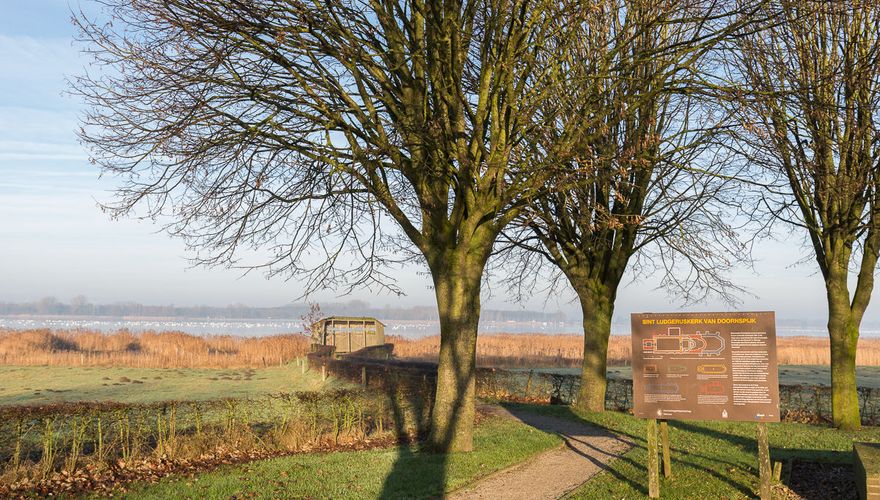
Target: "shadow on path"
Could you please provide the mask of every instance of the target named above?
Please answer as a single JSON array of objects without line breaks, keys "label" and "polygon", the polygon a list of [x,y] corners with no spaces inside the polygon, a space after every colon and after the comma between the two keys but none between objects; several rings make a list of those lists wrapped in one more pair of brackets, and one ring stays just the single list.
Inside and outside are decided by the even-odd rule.
[{"label": "shadow on path", "polygon": [[556,499],[573,490],[601,471],[607,471],[623,482],[629,479],[622,477],[608,466],[609,462],[619,458],[633,445],[602,428],[570,419],[533,413],[513,406],[504,408],[493,406],[484,408],[484,412],[505,418],[513,419],[539,430],[559,435],[564,440],[564,446],[541,454],[526,462],[496,473],[476,483],[454,492],[449,497],[453,499],[491,499],[496,500],[531,499]]}]

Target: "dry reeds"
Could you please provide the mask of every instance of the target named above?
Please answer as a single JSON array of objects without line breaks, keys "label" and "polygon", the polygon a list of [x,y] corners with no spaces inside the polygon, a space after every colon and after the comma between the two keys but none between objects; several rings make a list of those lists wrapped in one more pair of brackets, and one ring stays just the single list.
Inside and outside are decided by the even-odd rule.
[{"label": "dry reeds", "polygon": [[[506,367],[550,366],[555,367],[577,367],[582,363],[583,343],[583,336],[565,334],[485,334],[478,337],[477,346],[477,363],[481,366]],[[427,361],[436,361],[439,351],[439,335],[414,340],[398,337],[390,337],[388,341],[395,343],[394,352],[397,357]],[[630,354],[630,337],[612,336],[609,342],[609,364],[629,364]]]},{"label": "dry reeds", "polygon": [[196,336],[180,332],[153,332],[133,333],[125,330],[109,333],[86,330],[60,330],[36,329],[32,330],[0,330],[0,364],[12,365],[123,366],[153,368],[233,368],[256,367],[282,364],[308,353],[309,339],[302,335],[294,334],[252,338],[229,336]]},{"label": "dry reeds", "polygon": [[[479,336],[477,344],[477,361],[479,366],[510,367],[579,367],[582,361],[583,337],[576,335],[521,334],[492,334]],[[830,365],[830,354],[829,339],[820,337],[777,337],[777,356],[779,365]],[[399,357],[427,361],[436,361],[439,350],[439,335],[412,340],[394,336],[390,341],[395,343],[394,353]],[[610,365],[628,365],[631,359],[631,340],[629,336],[612,336],[609,341],[608,360]],[[880,339],[864,338],[859,341],[857,363],[861,366],[880,366]]]},{"label": "dry reeds", "polygon": [[[830,365],[830,342],[828,338],[799,336],[797,337],[785,337],[777,339],[778,364],[803,365]],[[857,366],[880,366],[880,339],[872,338],[863,338],[859,340],[857,352]]]},{"label": "dry reeds", "polygon": [[[153,368],[252,368],[285,363],[308,353],[310,340],[305,336],[294,334],[249,338],[230,336],[198,336],[177,332],[155,332],[133,333],[126,330],[110,333],[85,330],[0,330],[0,364],[87,366],[123,366]],[[505,367],[579,367],[582,359],[583,341],[580,335],[526,334],[485,334],[478,337],[477,360],[480,366]],[[783,365],[828,365],[830,361],[829,340],[822,337],[778,337],[777,342],[778,364]],[[436,362],[439,349],[439,335],[413,340],[391,335],[387,341],[395,344],[394,353],[401,358]],[[629,336],[612,336],[609,341],[608,358],[609,365],[628,365],[631,357],[631,341]],[[880,366],[880,339],[860,339],[857,360],[860,366]]]}]

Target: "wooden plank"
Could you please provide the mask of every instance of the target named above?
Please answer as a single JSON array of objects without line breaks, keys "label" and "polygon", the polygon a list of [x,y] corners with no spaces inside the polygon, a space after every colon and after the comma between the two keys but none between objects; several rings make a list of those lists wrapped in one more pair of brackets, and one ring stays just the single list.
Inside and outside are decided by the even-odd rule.
[{"label": "wooden plank", "polygon": [[663,466],[664,476],[670,480],[673,476],[671,465],[671,461],[669,439],[668,423],[665,419],[660,421],[661,442],[663,459]]},{"label": "wooden plank", "polygon": [[647,440],[648,462],[648,489],[650,498],[659,498],[660,494],[659,471],[658,442],[657,419],[647,419]]},{"label": "wooden plank", "polygon": [[769,440],[767,426],[763,421],[757,424],[757,437],[760,484],[759,495],[762,500],[770,500],[772,493],[772,476],[770,455],[769,448]]}]

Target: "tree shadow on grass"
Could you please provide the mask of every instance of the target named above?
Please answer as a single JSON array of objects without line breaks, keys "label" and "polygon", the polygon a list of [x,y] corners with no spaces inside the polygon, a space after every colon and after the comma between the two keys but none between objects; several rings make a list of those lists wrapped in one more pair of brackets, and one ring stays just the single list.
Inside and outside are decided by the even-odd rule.
[{"label": "tree shadow on grass", "polygon": [[434,384],[432,375],[428,371],[412,373],[392,368],[379,375],[383,379],[378,386],[383,392],[390,404],[395,434],[398,438],[398,454],[388,475],[385,479],[378,498],[383,499],[414,498],[435,498],[442,497],[445,489],[447,455],[425,451],[419,443],[427,436]]},{"label": "tree shadow on grass", "polygon": [[[793,474],[782,478],[784,484],[804,498],[844,498],[845,496],[829,493],[829,488],[822,489],[829,483],[840,482],[846,484],[852,481],[850,477],[841,477],[851,473],[852,454],[849,450],[845,451],[839,451],[818,449],[790,448],[775,447],[770,446],[770,457],[773,462],[782,461],[787,462],[789,469],[799,464],[812,467],[829,477],[819,477],[821,474],[809,479],[798,478]],[[755,456],[755,465],[757,469],[757,445],[756,438],[727,433],[686,422],[679,421],[675,423],[676,427],[691,432],[698,433],[714,439],[723,440],[742,449],[751,450]],[[847,490],[845,486],[840,491]],[[821,467],[822,463],[828,467]]]},{"label": "tree shadow on grass", "polygon": [[397,441],[396,456],[377,496],[382,499],[403,498],[435,498],[443,496],[446,484],[446,454],[429,452],[423,444],[428,434],[430,418],[435,394],[437,367],[436,363],[401,361],[349,355],[344,360],[336,360],[320,354],[314,354],[309,357],[315,365],[329,365],[336,375],[353,382],[358,381],[372,392],[378,400],[384,401],[383,422],[391,422],[393,433]]},{"label": "tree shadow on grass", "polygon": [[[414,363],[407,363],[408,367],[400,365],[391,367],[390,372],[386,363],[384,384],[379,385],[391,403],[397,436],[410,436],[423,443],[430,431],[429,424],[437,385],[437,365],[432,363],[421,363],[419,367]],[[448,453],[439,453],[422,446],[403,445],[398,448],[398,456],[384,483],[379,498],[385,499],[400,498],[434,498],[443,497],[446,489]],[[455,381],[458,388],[452,407],[453,421],[448,424],[444,435],[436,436],[440,449],[448,449],[453,441],[458,424],[457,419],[461,418],[468,397],[472,397],[476,373],[467,374],[459,365],[468,361],[455,359],[453,371],[458,377]]]},{"label": "tree shadow on grass", "polygon": [[[812,462],[827,462],[832,463],[847,462],[851,461],[851,452],[818,449],[784,448],[770,446],[771,460],[788,460],[795,459]],[[679,429],[703,435],[715,439],[725,441],[742,449],[752,450],[757,460],[757,438],[724,432],[683,421],[677,421],[672,425]]]},{"label": "tree shadow on grass", "polygon": [[[676,447],[672,441],[670,449],[672,455],[673,469],[683,466],[700,471],[731,487],[746,496],[753,496],[754,492],[746,485],[736,481],[714,468],[709,467],[700,462],[707,460],[719,465],[741,468],[743,464],[728,461],[721,457],[707,455]],[[628,431],[620,426],[605,425],[585,420],[568,406],[555,407],[554,415],[564,419],[576,420],[594,427],[602,432],[618,436],[641,454],[647,456],[647,430],[643,433]],[[637,460],[626,454],[622,454],[616,459],[634,469],[636,474],[624,474],[612,463],[604,464],[603,470],[642,494],[647,495],[647,467],[644,460]],[[755,446],[755,441],[742,436],[724,433],[680,421],[673,421],[669,425],[683,431],[705,434],[717,439],[725,440],[737,446]],[[504,404],[503,406],[513,413],[527,414],[528,410],[517,404]],[[583,442],[595,451],[602,451]]]}]

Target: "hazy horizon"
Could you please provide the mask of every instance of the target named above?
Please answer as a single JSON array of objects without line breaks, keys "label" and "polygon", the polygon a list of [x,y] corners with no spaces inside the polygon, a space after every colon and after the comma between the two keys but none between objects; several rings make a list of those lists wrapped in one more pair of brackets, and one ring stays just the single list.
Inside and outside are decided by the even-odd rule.
[{"label": "hazy horizon", "polygon": [[[183,306],[168,304],[145,304],[129,301],[122,301],[110,304],[93,304],[81,296],[67,304],[48,297],[36,302],[11,304],[0,301],[0,328],[23,329],[47,328],[52,329],[83,329],[110,332],[125,329],[135,332],[148,331],[179,331],[199,335],[231,335],[260,336],[301,331],[303,318],[308,314],[310,304],[299,302],[266,307],[251,307],[243,304]],[[439,334],[439,324],[435,306],[428,304],[413,306],[379,305],[360,300],[319,304],[322,316],[345,315],[378,317],[393,332],[411,337]],[[481,333],[524,333],[581,334],[581,316],[578,311],[568,315],[563,311],[544,311],[504,308],[499,309],[484,308],[481,315]],[[812,336],[827,336],[825,320],[777,316],[777,334],[781,336],[803,335]],[[629,335],[629,317],[617,314],[612,324],[612,335]],[[864,321],[861,331],[864,337],[880,337],[880,322]]]}]

